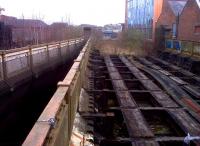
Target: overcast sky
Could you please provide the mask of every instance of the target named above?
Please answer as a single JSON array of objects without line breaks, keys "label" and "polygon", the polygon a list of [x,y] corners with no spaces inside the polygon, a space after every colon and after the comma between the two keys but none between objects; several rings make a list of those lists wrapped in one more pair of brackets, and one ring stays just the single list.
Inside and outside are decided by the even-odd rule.
[{"label": "overcast sky", "polygon": [[200,0],[196,0],[199,6],[200,8]]},{"label": "overcast sky", "polygon": [[25,19],[26,18],[34,18],[39,17],[49,24],[56,21],[66,21],[70,18],[71,22],[74,24],[92,24],[101,25],[113,23],[113,24],[117,23],[121,23],[124,22],[125,12],[125,0],[0,0],[0,6],[4,8],[5,8],[5,12],[3,12],[3,14],[13,16],[20,18],[23,18],[23,14]]}]

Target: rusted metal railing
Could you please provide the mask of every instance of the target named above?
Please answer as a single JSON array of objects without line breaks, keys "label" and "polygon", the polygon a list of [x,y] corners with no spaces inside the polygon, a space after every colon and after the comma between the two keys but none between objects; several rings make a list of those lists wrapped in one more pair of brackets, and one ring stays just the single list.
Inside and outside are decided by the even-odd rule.
[{"label": "rusted metal railing", "polygon": [[44,146],[42,145],[49,146],[66,146],[70,143],[69,142],[71,136],[73,124],[75,116],[76,111],[78,106],[79,97],[81,89],[85,75],[86,67],[88,61],[89,53],[91,46],[90,40],[89,40],[84,47],[75,61],[70,70],[63,81],[58,83],[58,87],[57,90],[46,107],[29,134],[23,144],[23,146]]},{"label": "rusted metal railing", "polygon": [[166,39],[165,44],[166,49],[172,49],[180,52],[181,53],[186,53],[193,56],[194,55],[200,56],[200,42],[191,41],[185,40],[167,40]]},{"label": "rusted metal railing", "polygon": [[65,61],[75,54],[77,51],[75,46],[81,44],[83,41],[82,37],[77,39],[73,39],[59,42],[55,42],[47,44],[43,44],[35,46],[29,46],[21,48],[8,50],[1,50],[0,53],[0,81],[2,81],[6,82],[9,86],[13,86],[18,82],[33,75],[37,76],[48,67],[53,66],[60,62]]}]

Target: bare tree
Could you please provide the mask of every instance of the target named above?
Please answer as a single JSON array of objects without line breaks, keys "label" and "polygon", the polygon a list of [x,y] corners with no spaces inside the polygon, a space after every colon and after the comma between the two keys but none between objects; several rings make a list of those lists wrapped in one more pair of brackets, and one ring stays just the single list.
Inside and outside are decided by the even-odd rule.
[{"label": "bare tree", "polygon": [[0,8],[0,16],[4,10],[5,12],[5,9],[1,7]]}]

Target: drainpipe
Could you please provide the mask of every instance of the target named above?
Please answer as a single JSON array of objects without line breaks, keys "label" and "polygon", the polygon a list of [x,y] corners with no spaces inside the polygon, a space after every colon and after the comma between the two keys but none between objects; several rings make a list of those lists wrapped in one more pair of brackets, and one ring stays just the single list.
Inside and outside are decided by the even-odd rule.
[{"label": "drainpipe", "polygon": [[179,22],[180,16],[178,12],[178,16],[176,18],[176,39],[178,39],[179,27]]}]

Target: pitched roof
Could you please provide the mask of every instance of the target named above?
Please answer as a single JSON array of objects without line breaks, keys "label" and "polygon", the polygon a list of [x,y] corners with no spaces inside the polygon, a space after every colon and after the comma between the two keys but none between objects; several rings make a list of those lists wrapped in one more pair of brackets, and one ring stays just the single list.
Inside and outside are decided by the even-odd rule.
[{"label": "pitched roof", "polygon": [[173,1],[175,0],[170,0],[168,1],[170,6],[172,10],[175,15],[176,16],[180,15],[182,12],[187,2],[186,0],[179,0]]},{"label": "pitched roof", "polygon": [[6,25],[10,25],[16,27],[43,27],[48,25],[44,22],[40,20],[34,19],[16,19],[18,18],[2,15],[0,17],[0,21],[4,22]]},{"label": "pitched roof", "polygon": [[29,27],[42,27],[47,26],[47,24],[40,20],[28,19],[17,19],[15,26],[19,26],[20,28],[20,26]]},{"label": "pitched roof", "polygon": [[55,22],[50,25],[52,27],[65,27],[69,24],[62,22]]}]

